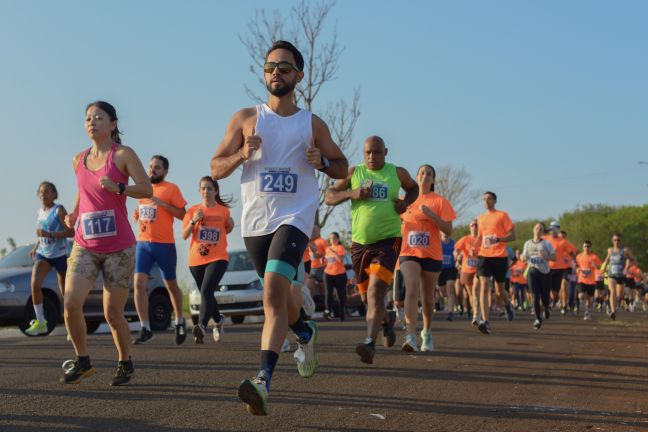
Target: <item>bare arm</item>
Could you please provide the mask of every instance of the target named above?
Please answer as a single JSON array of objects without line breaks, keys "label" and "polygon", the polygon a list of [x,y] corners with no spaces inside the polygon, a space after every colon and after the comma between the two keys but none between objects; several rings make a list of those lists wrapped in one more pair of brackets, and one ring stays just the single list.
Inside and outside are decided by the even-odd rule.
[{"label": "bare arm", "polygon": [[515,240],[516,238],[515,230],[513,229],[508,232],[506,236],[498,238],[498,242],[510,242]]},{"label": "bare arm", "polygon": [[328,127],[325,122],[313,114],[312,118],[313,138],[312,146],[307,149],[307,160],[314,168],[319,170],[323,168],[322,156],[329,160],[329,166],[324,172],[330,177],[336,179],[345,179],[348,171],[348,161],[338,146],[333,141]]},{"label": "bare arm", "polygon": [[229,217],[226,222],[226,230],[227,234],[231,233],[235,225],[234,222],[233,218]]},{"label": "bare arm", "polygon": [[63,238],[74,237],[75,233],[73,227],[69,227],[65,224],[65,220],[67,215],[67,212],[63,206],[58,207],[58,216],[59,220],[64,228],[64,231],[56,232],[52,233],[54,238]]},{"label": "bare arm", "polygon": [[400,214],[404,213],[409,205],[410,205],[415,201],[418,196],[418,184],[413,180],[408,171],[401,167],[397,167],[396,170],[402,187],[405,192],[405,196],[402,200],[397,198],[394,203],[394,207],[396,211]]},{"label": "bare arm", "polygon": [[186,207],[177,207],[165,202],[157,197],[153,196],[151,199],[155,204],[168,210],[175,218],[179,219],[183,219],[186,212]]},{"label": "bare arm", "polygon": [[355,170],[355,167],[350,167],[346,178],[337,181],[327,189],[325,199],[325,204],[332,206],[337,205],[349,199],[355,200],[358,199],[366,199],[369,195],[369,188],[358,188],[353,190],[349,189],[351,185],[351,179]]},{"label": "bare arm", "polygon": [[256,111],[254,108],[246,108],[235,113],[228,124],[225,135],[211,160],[211,176],[215,179],[221,179],[229,176],[261,146],[261,138],[255,135]]},{"label": "bare arm", "polygon": [[428,207],[424,205],[421,205],[421,211],[428,217],[433,220],[440,230],[448,236],[452,234],[453,226],[452,221],[444,221],[435,213]]},{"label": "bare arm", "polygon": [[[151,198],[153,193],[151,182],[137,154],[129,147],[121,145],[117,150],[115,154],[116,158],[116,164],[120,170],[133,179],[134,185],[126,185],[123,194],[133,198]],[[120,189],[119,184],[109,177],[105,176],[98,180],[103,188],[115,193],[119,193]]]},{"label": "bare arm", "polygon": [[604,271],[607,266],[608,263],[610,258],[610,248],[608,248],[606,257],[601,265],[600,270],[603,271]]}]

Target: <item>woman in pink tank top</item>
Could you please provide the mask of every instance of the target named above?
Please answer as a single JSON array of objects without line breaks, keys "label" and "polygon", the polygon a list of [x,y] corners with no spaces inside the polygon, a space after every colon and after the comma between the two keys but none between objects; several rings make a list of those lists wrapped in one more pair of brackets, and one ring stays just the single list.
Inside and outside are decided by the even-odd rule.
[{"label": "woman in pink tank top", "polygon": [[[136,241],[128,220],[126,205],[126,195],[135,198],[151,198],[152,186],[139,158],[131,148],[121,145],[116,112],[113,105],[100,101],[89,104],[86,109],[85,127],[92,144],[90,148],[76,155],[73,161],[73,168],[76,175],[78,190],[74,209],[66,218],[66,224],[72,228],[76,224],[74,245],[68,261],[68,271],[66,275],[65,310],[65,322],[75,350],[76,359],[64,363],[65,374],[61,379],[62,383],[75,384],[95,373],[86,346],[86,326],[83,314],[83,304],[101,271],[103,278],[103,291],[106,320],[110,327],[118,353],[118,364],[110,385],[127,384],[134,370],[129,354],[130,331],[123,312],[132,283]],[[134,181],[134,185],[128,185],[129,177]]]}]

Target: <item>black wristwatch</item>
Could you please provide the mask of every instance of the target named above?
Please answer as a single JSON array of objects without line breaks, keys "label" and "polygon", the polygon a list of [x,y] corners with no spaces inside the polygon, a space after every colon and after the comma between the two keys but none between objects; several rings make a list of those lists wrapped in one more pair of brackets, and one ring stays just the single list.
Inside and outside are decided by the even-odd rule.
[{"label": "black wristwatch", "polygon": [[126,187],[127,186],[123,183],[119,183],[118,186],[119,188],[118,195],[123,195],[125,191]]},{"label": "black wristwatch", "polygon": [[322,168],[318,169],[319,171],[323,172],[327,171],[330,166],[330,162],[326,157],[322,156],[321,155],[321,160]]}]

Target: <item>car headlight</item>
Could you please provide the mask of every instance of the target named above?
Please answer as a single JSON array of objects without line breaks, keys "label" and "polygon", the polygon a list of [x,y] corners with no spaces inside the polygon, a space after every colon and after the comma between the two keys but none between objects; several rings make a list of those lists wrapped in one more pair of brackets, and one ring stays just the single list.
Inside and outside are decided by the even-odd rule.
[{"label": "car headlight", "polygon": [[249,288],[261,291],[263,290],[263,286],[260,280],[257,279],[250,283],[248,285]]},{"label": "car headlight", "polygon": [[15,291],[15,287],[12,283],[6,282],[0,282],[0,293],[12,293]]}]

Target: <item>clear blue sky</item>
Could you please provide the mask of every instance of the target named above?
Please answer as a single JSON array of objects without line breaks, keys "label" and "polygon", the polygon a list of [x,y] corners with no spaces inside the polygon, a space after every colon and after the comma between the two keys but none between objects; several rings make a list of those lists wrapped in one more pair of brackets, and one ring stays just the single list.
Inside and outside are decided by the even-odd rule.
[{"label": "clear blue sky", "polygon": [[[314,111],[361,86],[363,111],[355,133],[356,148],[367,135],[380,134],[389,143],[389,160],[414,172],[420,163],[461,165],[473,175],[474,188],[498,192],[500,209],[507,210],[514,219],[555,217],[583,203],[646,204],[648,189],[648,167],[637,164],[648,159],[648,3],[641,1],[495,1],[491,2],[367,1],[339,1],[328,22],[337,25],[344,51],[337,80],[325,87]],[[266,1],[6,1],[0,2],[0,140],[0,201],[4,205],[0,241],[12,236],[19,244],[34,240],[37,183],[46,178],[59,186],[60,202],[70,208],[75,192],[71,156],[90,145],[83,129],[84,106],[92,100],[103,99],[117,106],[124,143],[135,149],[146,164],[151,154],[162,153],[171,160],[170,180],[179,184],[190,204],[198,203],[197,180],[209,172],[209,161],[233,112],[254,103],[245,94],[243,84],[257,85],[248,68],[250,61],[238,38],[258,8],[288,10],[294,2]],[[238,175],[222,183],[222,190],[239,195]],[[481,203],[477,202],[471,214],[481,213]],[[230,241],[241,245],[238,230]]]}]

